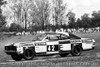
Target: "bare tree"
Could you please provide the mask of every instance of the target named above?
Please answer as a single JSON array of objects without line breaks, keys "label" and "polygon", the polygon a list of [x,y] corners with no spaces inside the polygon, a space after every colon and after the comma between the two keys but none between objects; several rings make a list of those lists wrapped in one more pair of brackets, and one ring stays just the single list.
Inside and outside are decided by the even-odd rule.
[{"label": "bare tree", "polygon": [[46,0],[35,0],[34,7],[33,5],[33,10],[31,11],[33,11],[31,15],[32,15],[33,20],[33,24],[34,23],[37,25],[42,25],[44,28],[44,24],[45,25],[49,23],[49,2]]},{"label": "bare tree", "polygon": [[[23,28],[24,26],[26,31],[27,28],[28,18],[30,7],[32,0],[7,0],[7,3],[4,5],[2,6],[4,6],[2,10],[3,10],[3,15],[7,17],[6,18],[10,20],[13,19],[12,23],[17,23],[23,26]],[[8,9],[7,10],[7,8],[8,8]],[[6,10],[5,11],[5,9],[6,9]],[[7,12],[9,13],[6,13]],[[9,14],[9,15],[8,16],[8,14]]]},{"label": "bare tree", "polygon": [[[43,30],[44,28],[44,26],[51,23],[49,17],[50,19],[50,13],[51,15],[50,10],[51,12],[50,7],[51,7],[50,4],[49,0],[7,0],[7,4],[4,5],[6,10],[7,11],[3,10],[4,16],[6,16],[6,18],[12,20],[10,19],[14,20],[11,22],[15,22],[21,25],[24,25],[25,29],[26,32],[27,27],[31,21],[33,25],[42,26]],[[53,0],[54,5],[55,3],[54,11],[55,14],[53,15],[56,22],[56,24],[57,24],[61,25],[63,22],[65,15],[66,5],[62,3],[64,2],[61,0]]]},{"label": "bare tree", "polygon": [[54,8],[54,13],[53,17],[56,23],[54,24],[61,25],[62,25],[62,24],[64,20],[64,18],[66,15],[65,16],[66,12],[65,13],[66,9],[67,5],[63,3],[63,0],[53,0],[53,4],[56,6],[52,8]]},{"label": "bare tree", "polygon": [[13,15],[14,19],[14,22],[20,24],[21,22],[21,16],[22,8],[22,4],[20,2],[19,4],[15,4],[15,5],[11,7],[11,8],[14,13],[14,17]]}]

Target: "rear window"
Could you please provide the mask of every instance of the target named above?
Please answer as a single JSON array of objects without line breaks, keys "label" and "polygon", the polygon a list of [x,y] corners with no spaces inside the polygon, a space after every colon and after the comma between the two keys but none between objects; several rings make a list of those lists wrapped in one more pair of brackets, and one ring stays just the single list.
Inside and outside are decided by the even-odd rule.
[{"label": "rear window", "polygon": [[70,33],[69,36],[71,39],[81,39],[81,38],[75,35]]}]

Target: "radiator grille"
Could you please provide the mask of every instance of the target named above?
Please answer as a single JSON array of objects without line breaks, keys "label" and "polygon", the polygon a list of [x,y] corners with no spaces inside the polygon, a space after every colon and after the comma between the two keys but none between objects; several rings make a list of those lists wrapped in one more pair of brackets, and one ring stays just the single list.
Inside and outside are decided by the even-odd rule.
[{"label": "radiator grille", "polygon": [[16,46],[5,46],[5,50],[10,51],[8,50],[12,50],[16,51],[17,50]]}]

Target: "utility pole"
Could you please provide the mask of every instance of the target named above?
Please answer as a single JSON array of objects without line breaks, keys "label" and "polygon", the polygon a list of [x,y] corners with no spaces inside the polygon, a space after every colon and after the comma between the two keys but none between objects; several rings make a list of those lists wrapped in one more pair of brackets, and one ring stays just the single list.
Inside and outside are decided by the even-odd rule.
[{"label": "utility pole", "polygon": [[27,12],[25,10],[25,33],[27,30]]}]

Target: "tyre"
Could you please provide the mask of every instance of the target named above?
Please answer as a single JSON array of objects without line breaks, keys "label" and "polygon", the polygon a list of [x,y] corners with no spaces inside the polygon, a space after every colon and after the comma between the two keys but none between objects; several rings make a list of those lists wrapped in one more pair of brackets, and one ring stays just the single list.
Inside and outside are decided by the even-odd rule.
[{"label": "tyre", "polygon": [[32,49],[26,49],[23,54],[23,58],[26,60],[32,60],[33,59],[35,55],[35,51]]},{"label": "tyre", "polygon": [[19,61],[23,58],[22,55],[14,54],[11,55],[11,56],[13,60],[18,61]]},{"label": "tyre", "polygon": [[68,53],[63,53],[65,54],[60,54],[61,57],[65,57],[70,54]]},{"label": "tyre", "polygon": [[82,52],[82,48],[79,46],[76,46],[72,47],[72,48],[71,52],[72,56],[80,56]]}]

